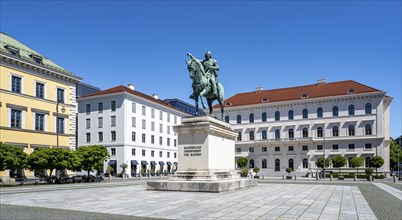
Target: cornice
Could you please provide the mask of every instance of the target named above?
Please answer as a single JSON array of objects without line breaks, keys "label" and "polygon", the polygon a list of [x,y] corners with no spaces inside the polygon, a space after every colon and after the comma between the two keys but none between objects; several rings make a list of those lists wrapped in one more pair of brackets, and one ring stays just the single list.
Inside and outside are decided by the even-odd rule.
[{"label": "cornice", "polygon": [[[15,131],[25,132],[32,133],[44,134],[51,135],[57,135],[57,133],[55,132],[39,131],[27,129],[14,128],[2,126],[0,126],[0,129]],[[75,137],[75,134],[71,134],[70,136],[70,134],[58,133],[59,136],[71,137]]]},{"label": "cornice", "polygon": [[[40,98],[33,96],[21,93],[13,92],[8,90],[2,89],[0,89],[0,92],[8,94],[22,97],[36,100],[37,101],[41,101],[56,105],[57,103],[57,102],[52,100],[41,98]],[[60,105],[72,108],[75,108],[76,106],[77,105],[61,103]]]}]

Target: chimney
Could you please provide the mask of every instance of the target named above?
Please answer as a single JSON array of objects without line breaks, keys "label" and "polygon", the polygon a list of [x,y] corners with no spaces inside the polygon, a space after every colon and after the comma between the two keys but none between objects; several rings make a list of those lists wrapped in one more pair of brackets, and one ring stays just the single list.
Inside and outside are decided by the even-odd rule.
[{"label": "chimney", "polygon": [[135,86],[132,84],[128,84],[128,88],[132,90],[135,90]]},{"label": "chimney", "polygon": [[258,92],[263,91],[263,87],[256,87],[256,92]]},{"label": "chimney", "polygon": [[317,85],[324,84],[326,83],[326,79],[318,79],[317,81]]},{"label": "chimney", "polygon": [[152,94],[152,97],[158,100],[159,98],[157,94]]}]

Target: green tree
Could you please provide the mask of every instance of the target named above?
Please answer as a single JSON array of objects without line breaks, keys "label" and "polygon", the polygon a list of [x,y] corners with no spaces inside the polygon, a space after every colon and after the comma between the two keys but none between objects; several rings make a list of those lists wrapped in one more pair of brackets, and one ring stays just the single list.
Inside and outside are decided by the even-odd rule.
[{"label": "green tree", "polygon": [[340,174],[341,170],[341,167],[343,167],[347,164],[347,160],[344,156],[340,155],[337,156],[333,158],[332,157],[332,161],[333,167],[335,167],[339,168],[339,170],[338,174]]},{"label": "green tree", "polygon": [[290,174],[293,170],[291,167],[289,167],[287,169],[286,167],[286,172],[287,172],[289,176]]},{"label": "green tree", "polygon": [[377,169],[381,167],[381,165],[382,167],[384,163],[384,159],[382,157],[378,156],[373,156],[369,161],[369,166],[372,167],[376,168],[376,175],[378,174],[378,170]]},{"label": "green tree", "polygon": [[237,159],[237,163],[240,168],[243,168],[247,166],[248,160],[248,159],[244,157],[241,157]]},{"label": "green tree", "polygon": [[256,174],[256,175],[260,172],[260,168],[259,167],[255,167],[254,169],[253,167],[253,172],[257,173]]},{"label": "green tree", "polygon": [[39,148],[34,151],[29,155],[28,160],[28,165],[31,170],[35,170],[50,169],[50,177],[54,169],[59,170],[69,169],[73,169],[78,164],[77,159],[69,149],[55,148]]},{"label": "green tree", "polygon": [[90,146],[82,146],[78,148],[75,152],[75,153],[79,159],[79,166],[74,170],[86,170],[88,173],[88,180],[89,178],[91,169],[92,170],[99,170],[103,169],[104,160],[110,157],[109,153],[106,148],[102,145],[92,145]]},{"label": "green tree", "polygon": [[398,150],[401,158],[402,156],[402,152],[400,147],[397,142],[393,139],[391,137],[390,148],[390,166],[392,170],[398,170]]},{"label": "green tree", "polygon": [[4,144],[0,142],[0,170],[3,171],[8,169],[11,170],[21,169],[27,166],[27,161],[28,155],[24,152],[22,148],[10,145]]},{"label": "green tree", "polygon": [[317,159],[315,163],[317,167],[322,168],[324,168],[324,164],[325,162],[325,167],[329,167],[329,160],[326,158],[321,158]]},{"label": "green tree", "polygon": [[357,168],[357,175],[359,172],[359,167],[363,166],[364,165],[365,159],[362,157],[353,157],[350,161],[351,165],[350,163],[351,167],[356,168]]}]

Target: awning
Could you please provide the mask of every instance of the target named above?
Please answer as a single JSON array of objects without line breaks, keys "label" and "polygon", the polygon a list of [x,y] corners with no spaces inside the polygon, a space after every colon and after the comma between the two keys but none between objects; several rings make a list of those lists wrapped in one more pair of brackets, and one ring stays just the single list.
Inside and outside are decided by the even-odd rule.
[{"label": "awning", "polygon": [[165,165],[166,164],[162,161],[159,161],[160,166],[161,165]]},{"label": "awning", "polygon": [[166,164],[168,165],[172,165],[172,163],[168,161]]},{"label": "awning", "polygon": [[150,165],[156,165],[156,162],[154,161],[149,162],[152,164]]},{"label": "awning", "polygon": [[134,165],[138,165],[138,164],[137,160],[131,160],[131,164]]},{"label": "awning", "polygon": [[141,161],[141,164],[144,165],[148,165],[148,162],[146,161]]},{"label": "awning", "polygon": [[118,162],[115,160],[110,160],[108,164],[110,165],[114,165]]}]

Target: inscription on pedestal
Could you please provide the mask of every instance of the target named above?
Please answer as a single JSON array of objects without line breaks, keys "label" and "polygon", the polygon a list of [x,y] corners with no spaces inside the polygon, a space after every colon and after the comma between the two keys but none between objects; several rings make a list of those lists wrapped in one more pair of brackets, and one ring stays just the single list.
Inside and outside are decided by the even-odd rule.
[{"label": "inscription on pedestal", "polygon": [[203,155],[201,153],[201,146],[185,146],[184,149],[184,156],[187,157],[199,156]]}]

